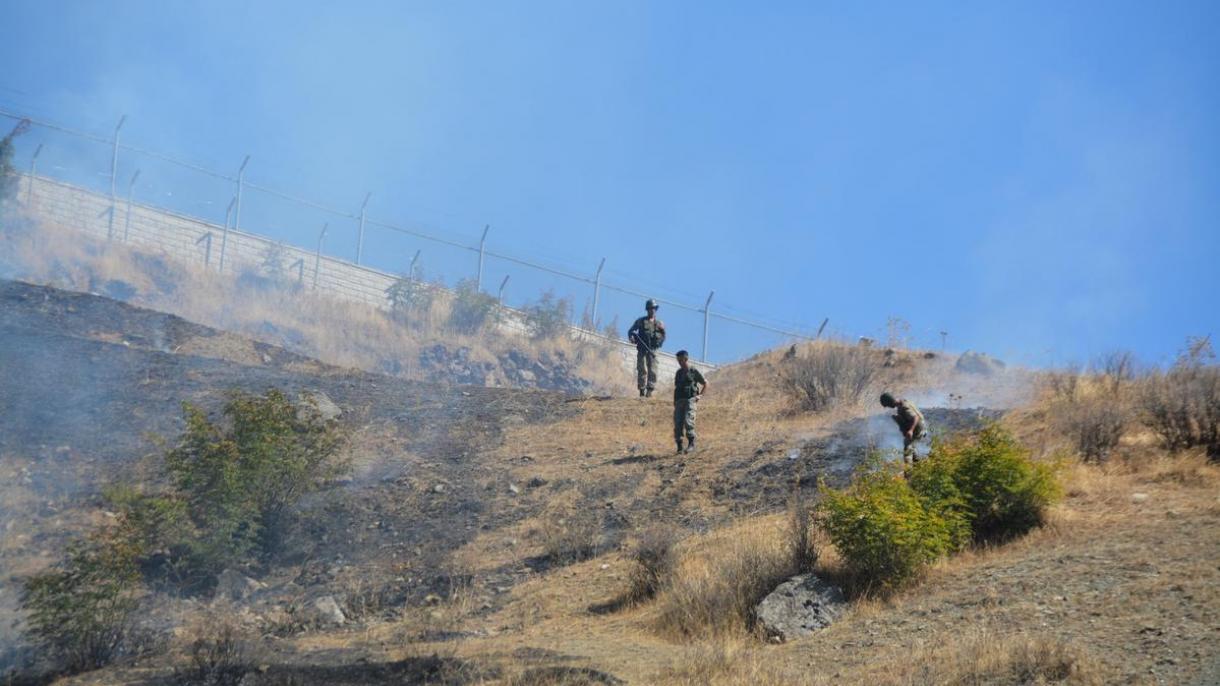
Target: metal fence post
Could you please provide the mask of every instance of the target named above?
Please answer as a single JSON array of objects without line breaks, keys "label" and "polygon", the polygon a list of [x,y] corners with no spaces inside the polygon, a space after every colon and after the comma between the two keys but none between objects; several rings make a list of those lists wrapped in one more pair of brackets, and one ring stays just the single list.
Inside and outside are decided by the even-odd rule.
[{"label": "metal fence post", "polygon": [[141,172],[138,168],[134,173],[129,182],[129,186],[126,199],[124,228],[123,241],[127,243],[129,235],[129,230],[131,222],[131,217],[132,199],[134,190],[134,186],[140,175]]},{"label": "metal fence post", "polygon": [[605,258],[603,257],[600,262],[595,274],[594,281],[594,289],[591,316],[591,322],[595,329],[598,325],[597,317],[599,302],[601,276],[605,263]]},{"label": "metal fence post", "polygon": [[479,251],[478,269],[476,281],[476,291],[481,293],[481,287],[483,272],[485,245],[486,238],[490,227],[490,224],[486,225],[480,240]]},{"label": "metal fence post", "polygon": [[710,312],[710,304],[714,295],[714,290],[710,292],[703,309],[704,317],[703,342],[703,347],[701,360],[706,363],[707,361],[708,339]]},{"label": "metal fence post", "polygon": [[250,155],[247,154],[239,168],[237,182],[237,186],[235,200],[235,212],[233,226],[234,230],[240,230],[241,207],[242,203],[244,180],[244,173],[247,165],[250,160]]},{"label": "metal fence post", "polygon": [[315,267],[313,277],[313,289],[316,290],[318,283],[318,277],[320,266],[320,259],[324,238],[327,232],[328,223],[325,223],[319,235],[315,257]]},{"label": "metal fence post", "polygon": [[202,235],[195,242],[195,244],[205,243],[205,267],[210,266],[210,256],[212,244],[212,232],[208,231]]},{"label": "metal fence post", "polygon": [[362,250],[366,221],[366,209],[372,193],[368,192],[361,206],[359,218],[358,240],[356,258],[356,264],[360,266],[362,257]]},{"label": "metal fence post", "polygon": [[114,218],[116,207],[116,192],[117,160],[118,156],[120,132],[127,116],[123,114],[115,128],[113,140],[110,182],[110,210],[108,224],[108,239],[113,238]]},{"label": "metal fence post", "polygon": [[814,340],[818,340],[822,334],[827,325],[829,321],[829,317],[825,317],[823,321],[817,331],[814,337]]},{"label": "metal fence post", "polygon": [[499,305],[503,306],[503,297],[505,288],[510,279],[510,275],[506,275],[501,284],[499,288],[498,297],[498,301]]},{"label": "metal fence post", "polygon": [[417,251],[413,257],[411,261],[409,266],[408,273],[409,277],[413,280],[417,280],[416,266],[421,254],[422,250],[417,249]]},{"label": "metal fence post", "polygon": [[226,210],[225,220],[223,229],[219,260],[218,273],[223,273],[226,253],[227,239],[229,233],[230,221],[232,213],[237,202],[236,195],[230,202]]},{"label": "metal fence post", "polygon": [[43,144],[39,143],[32,156],[30,166],[29,180],[27,196],[27,205],[32,205],[33,188],[34,184],[34,178],[36,174],[36,165],[37,159],[43,148]]}]

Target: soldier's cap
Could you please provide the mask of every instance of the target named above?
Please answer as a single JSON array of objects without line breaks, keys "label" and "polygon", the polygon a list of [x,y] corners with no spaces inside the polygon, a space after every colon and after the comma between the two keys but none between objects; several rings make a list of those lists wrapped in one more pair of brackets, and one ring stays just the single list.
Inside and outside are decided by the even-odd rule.
[{"label": "soldier's cap", "polygon": [[675,355],[675,357],[680,358],[688,358],[689,356],[688,352],[685,350],[679,350]]}]

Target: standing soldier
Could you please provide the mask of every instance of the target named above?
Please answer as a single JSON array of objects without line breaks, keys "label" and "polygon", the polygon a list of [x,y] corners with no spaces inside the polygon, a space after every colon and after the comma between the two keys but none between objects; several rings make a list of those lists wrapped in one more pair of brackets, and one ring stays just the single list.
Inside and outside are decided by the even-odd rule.
[{"label": "standing soldier", "polygon": [[675,354],[680,367],[675,376],[674,403],[674,431],[677,453],[683,453],[683,439],[684,433],[688,441],[685,452],[689,453],[695,449],[696,436],[695,428],[697,404],[700,397],[706,390],[708,385],[702,374],[688,364],[688,353],[684,349]]},{"label": "standing soldier", "polygon": [[666,333],[664,324],[655,316],[659,306],[656,300],[650,298],[646,303],[647,315],[636,320],[628,332],[628,340],[637,345],[637,384],[641,398],[651,396],[656,384],[656,353],[665,341]]},{"label": "standing soldier", "polygon": [[904,399],[896,399],[889,391],[880,395],[880,404],[884,407],[898,410],[895,414],[891,416],[903,434],[903,458],[904,464],[910,464],[915,462],[917,457],[914,443],[927,435],[927,429],[925,420],[921,412],[911,401]]}]

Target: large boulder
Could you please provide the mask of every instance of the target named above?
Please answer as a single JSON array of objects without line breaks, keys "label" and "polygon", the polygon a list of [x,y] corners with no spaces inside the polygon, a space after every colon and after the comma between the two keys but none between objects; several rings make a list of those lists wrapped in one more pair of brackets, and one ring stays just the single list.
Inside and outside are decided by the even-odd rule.
[{"label": "large boulder", "polygon": [[807,636],[831,624],[842,612],[846,604],[846,600],[841,590],[812,574],[804,574],[792,578],[782,584],[760,602],[756,608],[757,620],[769,638],[787,641]]},{"label": "large boulder", "polygon": [[295,614],[297,618],[305,624],[317,626],[336,626],[344,624],[347,620],[346,616],[333,596],[329,595],[324,595],[308,601],[299,607]]},{"label": "large boulder", "polygon": [[983,353],[968,351],[960,355],[954,367],[959,371],[972,374],[989,375],[1002,370],[1006,367],[1006,364]]},{"label": "large boulder", "polygon": [[301,394],[298,415],[304,417],[309,410],[316,410],[319,418],[325,422],[336,420],[342,415],[342,409],[324,393],[317,391],[309,391]]},{"label": "large boulder", "polygon": [[217,577],[216,594],[234,601],[241,601],[265,588],[265,584],[232,569],[226,569]]}]

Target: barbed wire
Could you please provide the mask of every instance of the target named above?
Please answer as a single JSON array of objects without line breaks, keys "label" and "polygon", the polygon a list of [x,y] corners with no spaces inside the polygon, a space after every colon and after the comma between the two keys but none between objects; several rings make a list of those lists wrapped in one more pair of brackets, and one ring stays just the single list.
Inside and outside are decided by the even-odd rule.
[{"label": "barbed wire", "polygon": [[[161,152],[122,142],[121,138],[116,142],[115,138],[80,130],[38,117],[31,117],[0,107],[0,115],[11,119],[29,121],[31,125],[114,147],[120,150],[142,155],[218,179],[238,184],[242,188],[268,195],[341,218],[359,220],[361,215],[337,208],[264,185],[248,181],[238,175],[223,173]],[[708,318],[731,322],[794,339],[815,340],[818,336],[797,331],[798,327],[767,323],[731,314],[736,308],[725,305],[726,312],[702,305],[683,302],[675,298],[644,292],[638,289],[598,280],[592,276],[557,267],[543,265],[529,259],[498,250],[483,248],[482,253],[486,256],[583,283],[596,284],[609,291],[642,298],[654,298],[663,304],[704,315]],[[379,220],[366,217],[364,221],[366,225],[477,253],[481,248],[457,240]]]}]

